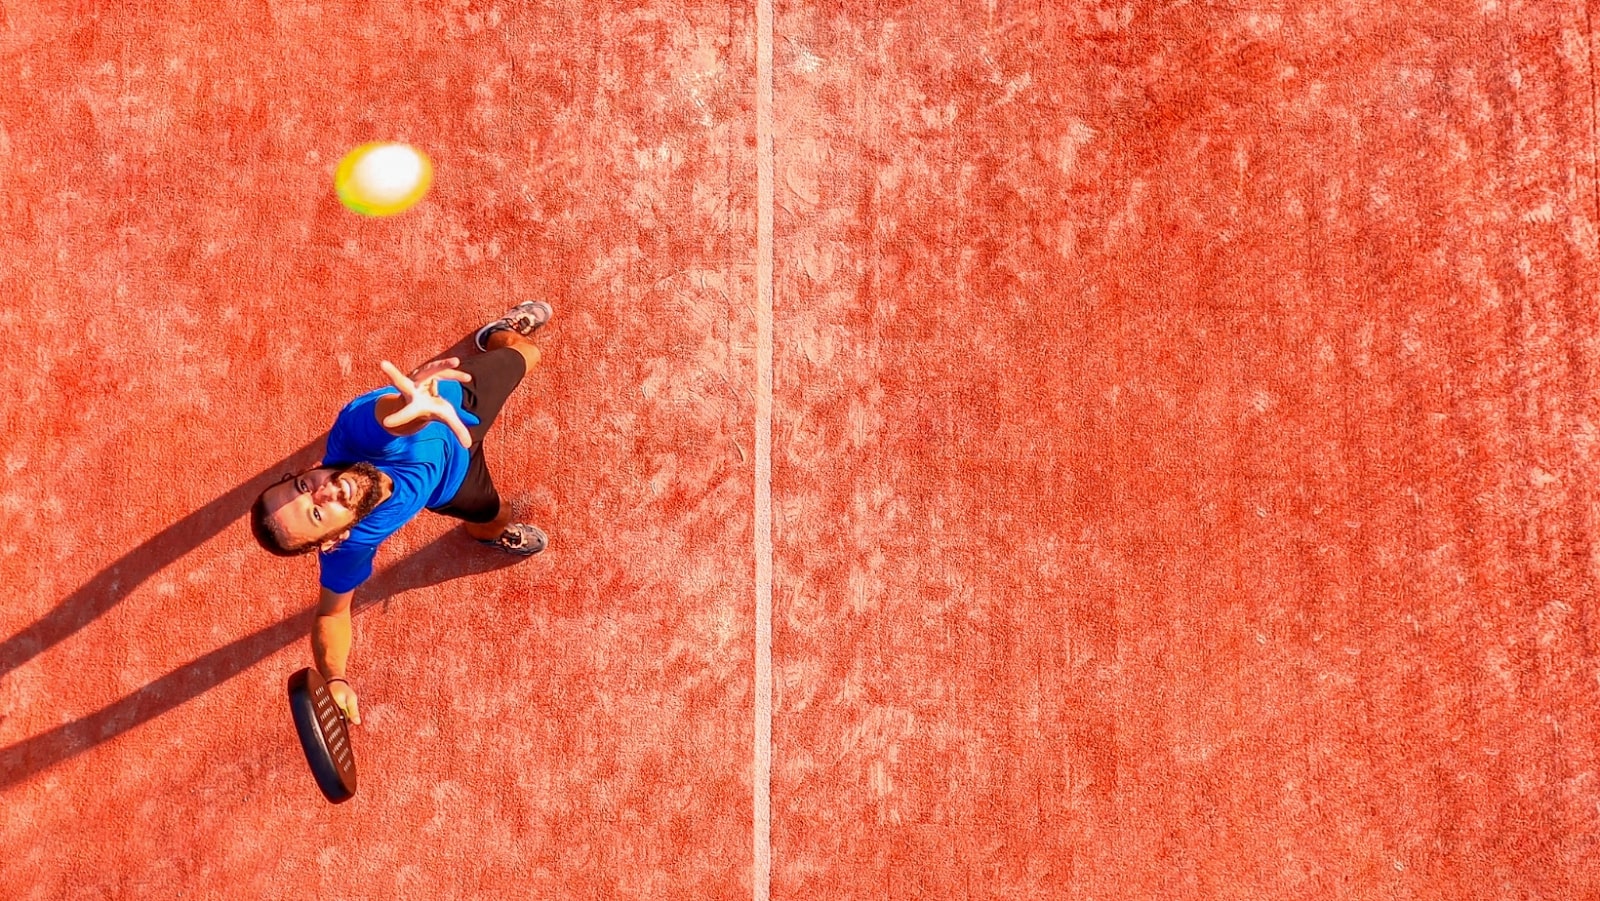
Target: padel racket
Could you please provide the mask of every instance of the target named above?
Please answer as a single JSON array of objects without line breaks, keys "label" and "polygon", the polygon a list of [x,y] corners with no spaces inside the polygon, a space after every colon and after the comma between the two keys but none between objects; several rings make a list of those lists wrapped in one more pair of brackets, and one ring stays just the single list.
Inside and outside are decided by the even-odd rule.
[{"label": "padel racket", "polygon": [[354,796],[357,786],[357,770],[344,713],[333,700],[322,675],[314,669],[307,668],[294,673],[288,681],[289,702],[299,739],[314,777],[323,794],[331,803],[342,803]]}]

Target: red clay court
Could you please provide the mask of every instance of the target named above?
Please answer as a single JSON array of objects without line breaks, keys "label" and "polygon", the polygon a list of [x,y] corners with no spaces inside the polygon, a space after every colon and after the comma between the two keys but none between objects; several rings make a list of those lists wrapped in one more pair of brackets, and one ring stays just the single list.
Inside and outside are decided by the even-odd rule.
[{"label": "red clay court", "polygon": [[[1600,612],[1600,311],[1594,6],[1564,0],[1044,2],[372,2],[8,3],[0,12],[0,465],[0,899],[235,899],[1575,899],[1600,898]],[[318,459],[323,434],[347,400],[383,382],[380,359],[415,367],[529,297],[555,304],[543,357],[485,442],[498,485],[552,545],[523,563],[478,547],[449,520],[424,514],[384,547],[375,579],[356,593],[359,795],[337,808],[316,793],[284,702],[287,676],[308,663],[316,561],[271,558],[252,543],[244,514],[260,489]],[[434,190],[402,216],[367,220],[340,207],[330,177],[342,153],[369,140],[411,141],[433,156]]]}]

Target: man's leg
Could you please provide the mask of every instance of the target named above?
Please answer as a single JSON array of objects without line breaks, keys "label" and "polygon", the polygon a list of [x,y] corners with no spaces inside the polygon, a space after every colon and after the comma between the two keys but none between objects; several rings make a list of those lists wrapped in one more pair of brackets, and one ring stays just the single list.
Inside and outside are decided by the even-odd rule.
[{"label": "man's leg", "polygon": [[541,356],[539,349],[529,338],[525,337],[514,331],[507,329],[492,332],[486,340],[486,351],[491,351],[503,348],[509,347],[521,354],[525,362],[525,371],[530,371],[540,362]]},{"label": "man's leg", "polygon": [[[529,339],[554,316],[553,306],[545,301],[525,301],[514,306],[501,317],[486,324],[478,330],[474,337],[474,343],[478,349],[485,352],[502,347],[514,346],[513,342],[502,336],[507,333],[513,338]],[[533,349],[531,357],[524,353],[529,368],[538,363],[538,351]]]},{"label": "man's leg", "polygon": [[[511,507],[501,502],[483,457],[481,442],[509,394],[542,358],[538,347],[530,340],[533,333],[550,319],[553,311],[548,303],[537,301],[520,304],[508,311],[507,316],[483,326],[475,337],[475,343],[484,354],[464,360],[459,368],[473,375],[473,381],[463,384],[463,408],[479,417],[479,423],[469,429],[475,442],[469,471],[455,498],[435,511],[461,520],[468,535],[480,541],[494,542],[515,553],[536,553],[544,547],[544,533],[528,525],[515,523]],[[515,356],[499,352],[505,350],[514,351]]]},{"label": "man's leg", "polygon": [[519,555],[531,555],[542,551],[547,541],[545,534],[529,524],[514,522],[512,508],[502,501],[490,475],[481,446],[474,448],[462,485],[449,503],[430,510],[460,520],[468,535],[477,540],[493,544],[502,550]]},{"label": "man's leg", "polygon": [[462,383],[463,409],[477,416],[481,422],[469,428],[475,444],[481,440],[509,395],[540,360],[541,354],[531,337],[553,316],[553,308],[545,301],[528,301],[511,308],[505,315],[484,325],[475,335],[473,343],[482,353],[462,359],[457,368],[471,375],[472,381]]},{"label": "man's leg", "polygon": [[[522,356],[526,372],[531,370],[540,362],[541,356],[539,349],[529,338],[509,329],[492,331],[485,341],[485,353],[510,347]],[[489,541],[496,540],[513,520],[511,508],[502,502],[498,515],[492,522],[483,523],[464,522],[465,531],[475,539]]]},{"label": "man's leg", "polygon": [[483,524],[468,522],[463,523],[465,531],[473,538],[483,541],[492,541],[498,538],[514,520],[510,506],[502,503],[500,511],[494,520]]}]

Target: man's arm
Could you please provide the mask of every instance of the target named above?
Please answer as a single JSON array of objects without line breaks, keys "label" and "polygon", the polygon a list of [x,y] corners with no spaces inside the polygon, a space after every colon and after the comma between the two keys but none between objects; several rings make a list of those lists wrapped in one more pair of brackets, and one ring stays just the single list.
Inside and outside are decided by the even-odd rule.
[{"label": "man's arm", "polygon": [[324,678],[330,680],[328,688],[331,696],[353,724],[360,724],[356,694],[350,683],[344,680],[352,640],[351,607],[354,591],[338,593],[322,587],[311,636],[313,659],[317,668]]}]

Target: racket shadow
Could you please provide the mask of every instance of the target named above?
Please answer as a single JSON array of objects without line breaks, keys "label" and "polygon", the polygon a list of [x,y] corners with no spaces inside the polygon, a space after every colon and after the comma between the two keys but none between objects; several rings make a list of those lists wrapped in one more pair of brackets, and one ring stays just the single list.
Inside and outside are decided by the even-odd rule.
[{"label": "racket shadow", "polygon": [[[18,784],[42,771],[135,728],[179,706],[297,642],[308,642],[314,611],[309,609],[220,647],[95,712],[0,750],[0,791]],[[458,529],[452,529],[429,544],[374,576],[359,592],[353,609],[357,615],[406,591],[445,584],[461,578],[499,570],[526,560],[485,548]]]}]

